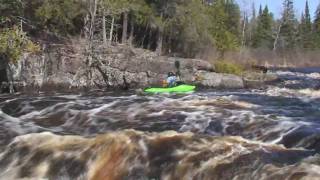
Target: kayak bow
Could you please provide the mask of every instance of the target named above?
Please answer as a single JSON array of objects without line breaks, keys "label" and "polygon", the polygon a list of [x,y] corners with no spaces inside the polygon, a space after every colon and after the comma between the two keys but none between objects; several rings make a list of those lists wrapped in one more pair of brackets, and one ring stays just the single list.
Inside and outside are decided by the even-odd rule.
[{"label": "kayak bow", "polygon": [[150,93],[185,93],[194,92],[194,91],[196,87],[197,86],[189,85],[177,85],[179,86],[164,88],[148,88],[144,90],[145,92]]}]

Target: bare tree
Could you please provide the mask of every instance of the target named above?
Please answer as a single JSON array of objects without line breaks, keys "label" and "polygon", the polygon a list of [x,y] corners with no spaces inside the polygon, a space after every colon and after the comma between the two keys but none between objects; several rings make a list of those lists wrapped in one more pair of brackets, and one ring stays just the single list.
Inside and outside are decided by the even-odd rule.
[{"label": "bare tree", "polygon": [[276,34],[276,35],[273,45],[273,51],[276,51],[277,46],[279,37],[280,35],[282,25],[282,23],[283,25],[282,20],[279,24]]},{"label": "bare tree", "polygon": [[127,43],[127,39],[128,23],[128,11],[124,11],[123,14],[123,22],[122,37],[122,41],[120,41],[124,44]]},{"label": "bare tree", "polygon": [[109,38],[109,42],[111,45],[112,39],[113,41],[113,36],[114,26],[115,20],[114,16],[110,17],[112,18],[110,27]]},{"label": "bare tree", "polygon": [[242,33],[242,38],[241,47],[244,48],[246,40],[245,34],[246,30],[247,20],[247,15],[245,11],[243,14],[243,18]]},{"label": "bare tree", "polygon": [[106,29],[106,11],[104,7],[103,10],[102,14],[103,12],[102,17],[102,26],[103,30],[102,28],[103,36],[103,42],[105,46],[107,43],[107,37],[106,32],[107,34]]},{"label": "bare tree", "polygon": [[99,0],[88,0],[89,14],[89,28],[87,27],[89,35],[85,36],[87,37],[86,42],[87,42],[86,47],[86,64],[87,70],[86,68],[87,86],[89,87],[93,84],[92,73],[93,55],[93,39],[95,28],[95,23],[97,12],[98,4]]}]

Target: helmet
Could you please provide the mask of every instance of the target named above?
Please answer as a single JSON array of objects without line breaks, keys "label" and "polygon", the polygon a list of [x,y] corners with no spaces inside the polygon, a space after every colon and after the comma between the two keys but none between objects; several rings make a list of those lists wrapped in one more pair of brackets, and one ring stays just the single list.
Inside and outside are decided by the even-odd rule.
[{"label": "helmet", "polygon": [[168,77],[175,76],[173,72],[169,72],[168,75]]}]

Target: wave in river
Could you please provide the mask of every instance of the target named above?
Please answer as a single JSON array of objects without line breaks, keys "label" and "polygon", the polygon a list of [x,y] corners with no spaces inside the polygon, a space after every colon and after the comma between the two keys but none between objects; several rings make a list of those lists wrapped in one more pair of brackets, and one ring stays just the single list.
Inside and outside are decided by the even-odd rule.
[{"label": "wave in river", "polygon": [[278,84],[269,86],[265,89],[252,89],[225,91],[201,91],[186,95],[138,95],[130,93],[91,92],[87,94],[51,94],[29,95],[21,94],[0,96],[0,146],[1,150],[0,161],[0,179],[34,178],[63,179],[217,179],[315,179],[319,178],[320,152],[320,100],[319,95],[320,73],[277,72],[280,79]]},{"label": "wave in river", "polygon": [[146,133],[130,130],[100,135],[93,138],[86,138],[75,136],[60,136],[49,133],[32,134],[16,137],[0,156],[0,176],[7,179],[28,178],[73,179],[102,179],[106,180],[123,179],[191,179],[216,180],[243,179],[298,179],[303,178],[307,179],[320,177],[320,163],[318,156],[312,156],[312,151],[293,149],[289,150],[277,145],[270,145],[246,140],[240,137],[217,137],[201,136],[190,133],[179,134],[172,131],[157,133]]}]

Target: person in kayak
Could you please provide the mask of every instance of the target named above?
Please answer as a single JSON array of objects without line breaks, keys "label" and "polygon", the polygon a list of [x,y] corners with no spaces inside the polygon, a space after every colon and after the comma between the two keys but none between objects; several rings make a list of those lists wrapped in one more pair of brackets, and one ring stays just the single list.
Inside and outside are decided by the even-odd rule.
[{"label": "person in kayak", "polygon": [[175,74],[171,72],[170,73],[169,71],[168,76],[166,80],[166,83],[168,87],[173,87],[177,85],[177,78]]}]

